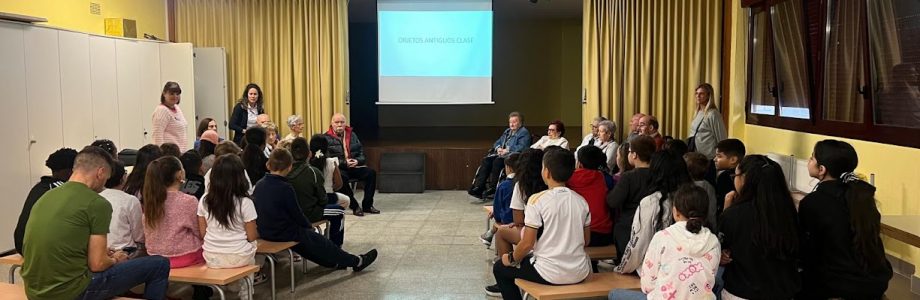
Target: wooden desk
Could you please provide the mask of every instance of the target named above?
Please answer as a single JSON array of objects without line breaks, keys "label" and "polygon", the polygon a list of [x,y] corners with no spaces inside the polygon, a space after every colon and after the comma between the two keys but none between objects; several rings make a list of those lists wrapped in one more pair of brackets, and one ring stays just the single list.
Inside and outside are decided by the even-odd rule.
[{"label": "wooden desk", "polygon": [[920,247],[920,215],[898,215],[896,216],[881,216],[881,233],[892,238],[916,247]]}]

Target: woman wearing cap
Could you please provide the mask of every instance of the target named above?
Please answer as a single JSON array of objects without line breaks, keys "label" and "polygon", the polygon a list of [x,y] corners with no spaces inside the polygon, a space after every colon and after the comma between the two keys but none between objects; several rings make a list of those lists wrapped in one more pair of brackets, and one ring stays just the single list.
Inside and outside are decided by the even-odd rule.
[{"label": "woman wearing cap", "polygon": [[181,101],[181,89],[178,83],[170,81],[166,83],[162,91],[160,105],[158,105],[153,113],[152,120],[152,132],[153,144],[157,145],[161,145],[165,143],[173,143],[179,146],[181,152],[185,152],[188,148],[186,134],[188,124],[181,110],[178,105]]}]

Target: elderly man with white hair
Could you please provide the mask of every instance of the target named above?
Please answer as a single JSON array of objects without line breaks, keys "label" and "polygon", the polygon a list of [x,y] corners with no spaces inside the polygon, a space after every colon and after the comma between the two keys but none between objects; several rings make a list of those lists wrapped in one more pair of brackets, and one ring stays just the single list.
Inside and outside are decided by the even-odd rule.
[{"label": "elderly man with white hair", "polygon": [[343,187],[343,191],[350,197],[350,208],[356,216],[362,216],[366,213],[377,214],[381,212],[373,206],[376,186],[376,171],[366,166],[366,158],[363,151],[363,147],[356,134],[352,131],[352,127],[346,125],[346,117],[340,113],[335,113],[332,117],[330,126],[328,130],[325,134],[328,141],[329,141],[328,156],[338,158],[340,170],[345,183],[350,179],[354,179],[362,181],[364,185],[364,197],[360,206],[354,196],[354,193],[347,184]]}]

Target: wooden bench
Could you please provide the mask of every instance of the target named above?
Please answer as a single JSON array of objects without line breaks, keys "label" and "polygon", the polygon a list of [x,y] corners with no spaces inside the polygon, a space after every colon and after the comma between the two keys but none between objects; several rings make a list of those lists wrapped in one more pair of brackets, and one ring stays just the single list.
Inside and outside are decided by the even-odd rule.
[{"label": "wooden bench", "polygon": [[[0,299],[7,300],[28,300],[23,286],[12,284],[4,283],[0,283]],[[116,297],[112,300],[130,300],[135,298]]]},{"label": "wooden bench", "polygon": [[227,300],[222,287],[237,281],[242,280],[248,285],[250,294],[252,297],[253,289],[253,283],[249,275],[256,273],[259,269],[259,265],[254,265],[237,268],[227,269],[220,269],[208,268],[206,265],[202,264],[183,268],[171,269],[169,276],[169,281],[174,282],[209,286],[218,291],[221,300]]},{"label": "wooden bench", "polygon": [[273,255],[282,252],[287,251],[289,255],[290,259],[291,287],[291,294],[295,293],[295,287],[296,289],[294,271],[294,255],[291,249],[293,246],[297,245],[297,242],[272,242],[259,239],[257,242],[258,247],[256,252],[259,254],[265,254],[269,261],[271,276],[272,300],[276,299],[276,291],[275,274],[276,259]]},{"label": "wooden bench", "polygon": [[616,245],[607,245],[609,246],[591,247],[584,247],[585,251],[591,260],[594,261],[608,259],[612,259],[617,257]]},{"label": "wooden bench", "polygon": [[552,285],[544,285],[535,283],[521,279],[515,279],[515,284],[524,291],[525,295],[529,295],[538,300],[567,299],[595,297],[606,297],[612,289],[641,289],[639,277],[631,275],[625,275],[618,273],[592,273],[582,282],[577,284],[556,286]]},{"label": "wooden bench", "polygon": [[916,247],[920,247],[920,215],[901,215],[897,216],[881,216],[881,233],[892,238],[913,246]]},{"label": "wooden bench", "polygon": [[7,283],[0,283],[0,298],[7,300],[28,300],[27,299],[23,286]]},{"label": "wooden bench", "polygon": [[15,271],[23,265],[23,257],[19,254],[12,254],[0,258],[0,265],[10,265],[9,275],[9,279],[8,281],[11,285],[15,283]]}]

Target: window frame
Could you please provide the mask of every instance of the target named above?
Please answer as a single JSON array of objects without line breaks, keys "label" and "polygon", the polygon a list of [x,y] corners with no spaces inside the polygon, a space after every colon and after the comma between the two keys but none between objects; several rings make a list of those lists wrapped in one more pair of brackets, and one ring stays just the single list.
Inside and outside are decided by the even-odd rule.
[{"label": "window frame", "polygon": [[[782,105],[782,98],[774,95],[775,107],[773,115],[757,114],[752,113],[753,98],[754,90],[750,80],[746,83],[745,120],[746,124],[853,139],[876,142],[915,148],[920,148],[920,128],[909,128],[875,124],[873,87],[875,83],[871,73],[874,65],[870,45],[871,36],[869,31],[866,1],[859,1],[863,8],[859,27],[866,38],[860,42],[863,49],[863,76],[865,84],[860,91],[863,98],[863,121],[858,123],[824,119],[825,65],[828,34],[826,30],[821,30],[819,35],[821,43],[812,43],[814,31],[808,30],[816,25],[823,29],[829,24],[829,16],[828,0],[816,1],[802,1],[804,12],[805,45],[808,70],[809,98],[807,102],[809,106],[809,119],[802,119],[779,116]],[[753,56],[754,46],[752,42],[755,34],[754,21],[755,9],[763,10],[762,13],[771,13],[771,7],[777,1],[766,1],[746,7],[748,20],[747,54],[746,75],[753,79]],[[772,15],[768,20],[767,38],[773,39]],[[774,82],[776,81],[776,66],[775,49],[773,54]],[[814,16],[815,8],[819,12]]]}]

